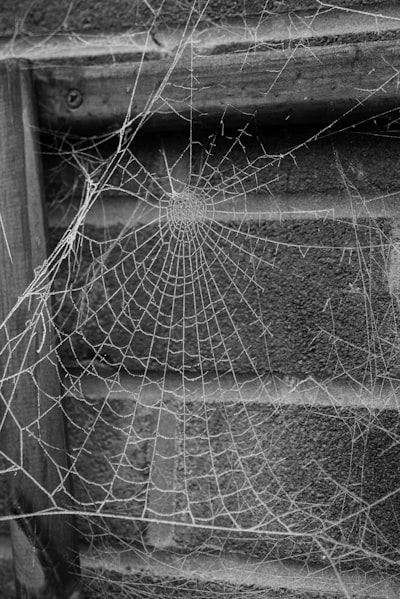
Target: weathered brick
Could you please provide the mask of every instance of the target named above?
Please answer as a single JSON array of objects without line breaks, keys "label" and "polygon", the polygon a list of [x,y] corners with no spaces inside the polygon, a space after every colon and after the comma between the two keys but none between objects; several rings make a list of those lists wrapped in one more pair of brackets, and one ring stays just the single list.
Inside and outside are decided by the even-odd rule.
[{"label": "weathered brick", "polygon": [[[154,436],[154,420],[148,410],[144,410],[125,394],[108,392],[103,386],[93,392],[89,389],[84,396],[71,386],[64,403],[73,476],[72,479],[77,509],[89,512],[87,519],[80,517],[79,528],[81,534],[88,535],[97,540],[104,536],[115,535],[128,537],[140,542],[146,527],[138,519],[143,516],[145,497],[148,481],[150,441]],[[118,517],[113,519],[106,516],[111,512]],[[128,514],[132,519],[117,519]],[[97,509],[100,514],[94,515]]]},{"label": "weathered brick", "polygon": [[[146,542],[156,548],[176,548],[185,552],[235,552],[261,558],[299,559],[322,564],[341,562],[342,567],[386,568],[389,562],[396,563],[400,551],[397,526],[397,515],[400,505],[398,396],[395,389],[383,387],[369,393],[364,387],[306,385],[292,386],[273,379],[255,380],[207,377],[203,384],[196,380],[183,382],[178,375],[148,378],[124,376],[117,382],[109,372],[107,382],[96,376],[82,376],[79,396],[70,389],[66,405],[77,510],[88,512],[88,518],[78,521],[81,535],[94,534],[93,541],[139,543]],[[125,461],[118,461],[124,451]]]},{"label": "weathered brick", "polygon": [[[390,248],[397,239],[396,216],[400,178],[396,163],[399,140],[346,132],[330,138],[311,141],[316,131],[302,127],[285,131],[261,129],[255,134],[241,134],[239,144],[233,144],[237,131],[193,143],[193,167],[188,163],[186,134],[138,138],[130,153],[124,155],[96,206],[89,215],[79,250],[80,264],[65,263],[57,275],[56,290],[77,288],[61,305],[58,322],[68,337],[61,350],[65,360],[83,359],[98,354],[118,367],[159,369],[164,368],[208,369],[269,372],[323,377],[347,373],[359,378],[397,373],[397,344],[395,340],[396,301],[392,296],[393,284],[387,285],[388,271],[393,280],[394,262],[390,263]],[[176,186],[189,184],[181,203],[204,202],[204,215],[188,229],[194,239],[181,246],[176,238],[183,225],[171,208],[168,165],[172,166],[183,153],[172,173]],[[75,174],[48,162],[47,172],[49,200],[81,186]],[[51,220],[53,245],[60,236],[63,215],[67,221],[70,204],[56,202]],[[158,201],[162,207],[158,224]]]},{"label": "weathered brick", "polygon": [[323,377],[347,373],[359,377],[397,372],[397,354],[391,327],[395,314],[386,279],[387,244],[391,222],[362,220],[355,225],[350,221],[316,221],[308,220],[215,225],[199,225],[198,249],[194,244],[181,251],[194,253],[181,261],[177,242],[167,231],[160,237],[158,225],[149,226],[137,233],[124,232],[122,241],[107,243],[107,238],[117,239],[123,230],[115,226],[105,231],[86,226],[79,266],[71,272],[71,262],[66,262],[60,270],[56,282],[56,290],[69,289],[56,309],[61,338],[65,340],[60,352],[64,360],[82,360],[98,355],[118,368],[158,370],[166,365],[168,369],[205,370],[293,374]]},{"label": "weathered brick", "polygon": [[[192,166],[188,162],[188,137],[186,133],[166,134],[136,135],[129,152],[122,155],[113,171],[105,189],[88,218],[89,222],[98,226],[115,223],[126,223],[129,212],[124,212],[119,220],[116,211],[110,216],[114,202],[125,200],[131,211],[136,207],[135,196],[147,200],[147,209],[166,193],[170,192],[169,174],[176,175],[172,167],[182,152],[186,173],[180,173],[183,182],[214,199],[217,204],[217,219],[229,220],[230,212],[246,219],[246,212],[259,212],[269,219],[306,218],[370,216],[395,216],[400,186],[400,176],[396,160],[400,147],[399,139],[387,132],[387,136],[375,135],[366,130],[346,131],[319,138],[320,127],[272,128],[258,128],[254,130],[250,125],[245,132],[227,131],[223,134],[202,132],[196,134],[192,146]],[[78,165],[61,159],[56,153],[44,156],[46,193],[50,206],[49,217],[51,223],[69,222],[75,204],[81,200],[83,180]],[[85,165],[89,173],[110,157],[116,146],[103,143]],[[234,142],[239,134],[240,143]]]},{"label": "weathered brick", "polygon": [[204,402],[196,405],[186,400],[185,412],[191,415],[181,426],[182,446],[177,478],[178,500],[184,526],[175,526],[175,543],[183,549],[196,548],[238,552],[263,558],[274,557],[301,559],[308,562],[339,561],[343,567],[386,568],[386,558],[397,563],[399,552],[397,514],[400,507],[400,481],[398,472],[399,448],[398,438],[400,422],[398,412],[374,412],[364,409],[293,406],[280,407],[254,402],[246,403]]},{"label": "weathered brick", "polygon": [[[369,393],[364,387],[304,385],[292,387],[276,380],[254,381],[209,378],[202,384],[195,380],[183,385],[179,376],[172,375],[161,382],[161,378],[122,377],[111,394],[106,392],[107,385],[94,376],[82,378],[82,391],[87,403],[84,416],[67,403],[67,414],[83,427],[77,445],[83,448],[76,465],[75,487],[78,501],[88,502],[87,511],[92,514],[102,500],[106,500],[98,515],[91,518],[96,534],[103,534],[103,541],[121,539],[128,542],[146,542],[157,548],[178,548],[183,551],[230,551],[266,558],[301,559],[311,563],[341,562],[342,567],[386,568],[386,560],[396,563],[400,549],[397,531],[397,513],[400,507],[399,448],[399,418],[396,390],[384,387]],[[110,486],[112,465],[129,430],[130,439],[136,439],[129,463],[115,469],[115,482]],[[105,405],[95,420],[91,412]],[[81,530],[87,534],[87,525],[80,523]],[[145,416],[149,419],[144,429],[142,420]],[[104,489],[111,490],[106,498]]]}]

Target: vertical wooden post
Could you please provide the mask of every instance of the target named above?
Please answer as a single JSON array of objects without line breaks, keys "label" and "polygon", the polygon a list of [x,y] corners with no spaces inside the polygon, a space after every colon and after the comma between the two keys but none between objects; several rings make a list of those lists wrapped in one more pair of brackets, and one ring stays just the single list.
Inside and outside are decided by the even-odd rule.
[{"label": "vertical wooden post", "polygon": [[[48,298],[38,293],[21,302],[18,308],[0,329],[0,440],[3,457],[7,462],[10,487],[10,512],[16,516],[11,523],[11,530],[17,595],[19,599],[79,598],[79,559],[75,539],[74,520],[67,512],[70,495],[63,415],[59,405],[60,391],[56,361],[52,347],[51,325],[45,319],[40,326],[32,326],[38,315],[48,304]],[[6,60],[0,62],[0,324],[5,319],[34,277],[34,269],[43,263],[46,256],[46,233],[42,201],[43,197],[39,150],[37,145],[35,111],[30,67],[28,61]]]}]

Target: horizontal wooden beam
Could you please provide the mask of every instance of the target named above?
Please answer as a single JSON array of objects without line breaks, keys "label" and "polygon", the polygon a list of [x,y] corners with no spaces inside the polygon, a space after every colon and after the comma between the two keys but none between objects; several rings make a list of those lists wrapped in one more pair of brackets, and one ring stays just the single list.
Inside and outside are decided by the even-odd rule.
[{"label": "horizontal wooden beam", "polygon": [[41,124],[52,129],[81,128],[93,130],[116,127],[121,124],[128,112],[134,126],[146,123],[158,128],[175,129],[191,123],[203,126],[214,125],[223,119],[226,124],[236,124],[255,119],[269,125],[309,122],[331,122],[336,119],[357,120],[396,110],[400,105],[399,87],[400,49],[398,42],[393,40],[310,47],[298,47],[294,49],[199,55],[187,49],[181,56],[153,60],[99,64],[84,63],[72,65],[38,63],[34,69]]},{"label": "horizontal wooden beam", "polygon": [[41,125],[58,129],[103,130],[119,126],[127,114],[139,124],[144,122],[158,129],[175,129],[191,123],[207,126],[217,124],[223,117],[226,124],[240,124],[255,118],[260,122],[273,125],[307,122],[329,123],[339,118],[356,121],[382,112],[396,110],[398,106],[398,68],[400,64],[400,8],[396,5],[384,5],[379,1],[368,5],[368,10],[350,10],[346,8],[334,8],[326,2],[321,2],[320,10],[270,14],[247,20],[229,19],[222,24],[184,30],[130,31],[100,35],[73,33],[13,39],[0,38],[0,56],[24,57],[33,61]]},{"label": "horizontal wooden beam", "polygon": [[0,54],[5,57],[24,58],[36,61],[54,61],[75,62],[85,58],[109,57],[110,62],[121,61],[121,56],[145,54],[147,58],[165,55],[172,56],[183,43],[190,43],[201,54],[220,54],[228,49],[233,50],[258,47],[266,49],[290,47],[294,48],[299,45],[316,46],[342,42],[384,39],[393,39],[400,30],[400,7],[394,4],[382,4],[382,0],[377,0],[373,3],[369,0],[367,10],[345,7],[333,8],[331,4],[320,0],[320,10],[301,10],[286,12],[267,12],[263,15],[239,18],[224,17],[223,23],[201,24],[193,28],[158,28],[156,35],[143,29],[119,31],[115,33],[60,32],[45,36],[0,37]]}]

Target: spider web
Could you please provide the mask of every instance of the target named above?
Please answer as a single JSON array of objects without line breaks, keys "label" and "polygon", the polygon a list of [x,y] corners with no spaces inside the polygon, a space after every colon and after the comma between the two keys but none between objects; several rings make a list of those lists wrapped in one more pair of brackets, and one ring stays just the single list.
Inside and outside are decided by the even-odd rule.
[{"label": "spider web", "polygon": [[[197,53],[189,37],[207,20],[207,2],[197,12],[194,6],[165,78],[140,116],[126,120],[119,131],[85,139],[44,130],[43,143],[50,226],[51,254],[2,326],[4,363],[2,401],[12,413],[12,391],[27,376],[39,391],[52,395],[35,376],[37,364],[58,362],[61,388],[51,409],[62,409],[67,427],[69,468],[60,471],[60,489],[72,478],[74,487],[68,510],[77,515],[77,534],[97,555],[96,570],[84,569],[84,580],[94,593],[143,597],[184,593],[202,596],[262,596],[257,581],[261,564],[298,564],[298,583],[284,596],[303,597],[302,572],[330,568],[335,593],[352,596],[343,579],[349,569],[386,577],[398,573],[399,453],[396,234],[392,221],[398,188],[373,166],[366,174],[356,157],[369,157],[389,147],[386,169],[396,169],[397,132],[394,118],[363,120],[355,129],[340,119],[327,125],[282,129],[267,128],[247,114],[235,128],[222,116],[216,126],[200,130],[191,103],[196,76],[188,76],[187,109],[180,132],[157,132],[145,126],[158,105],[169,106],[168,82],[184,52]],[[22,356],[19,371],[13,372],[14,356],[29,339],[40,338],[43,346],[53,336],[53,351],[30,363]],[[23,332],[10,337],[9,322],[34,302],[35,310]],[[21,435],[33,435],[46,455],[52,455],[36,424],[21,428]],[[128,574],[130,559],[152,565],[154,574]],[[25,469],[3,451],[3,475]],[[217,578],[212,563],[223,563],[231,578]],[[243,51],[243,59],[265,45],[253,42]],[[64,510],[54,493],[50,513]],[[306,43],[295,41],[292,56]],[[268,2],[260,22],[271,15]],[[217,562],[234,555],[237,562]]]}]

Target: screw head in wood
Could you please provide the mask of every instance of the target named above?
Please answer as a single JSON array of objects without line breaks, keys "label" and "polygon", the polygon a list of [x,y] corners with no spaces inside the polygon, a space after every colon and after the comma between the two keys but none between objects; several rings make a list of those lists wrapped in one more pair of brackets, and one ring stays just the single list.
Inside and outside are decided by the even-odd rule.
[{"label": "screw head in wood", "polygon": [[67,94],[66,98],[68,106],[73,109],[77,108],[82,104],[83,100],[83,95],[80,90],[76,89],[70,89]]}]

